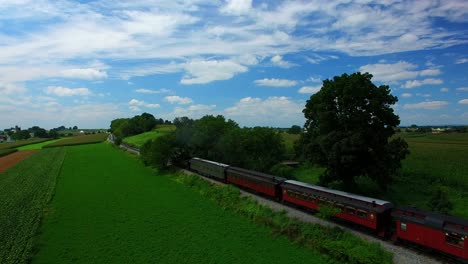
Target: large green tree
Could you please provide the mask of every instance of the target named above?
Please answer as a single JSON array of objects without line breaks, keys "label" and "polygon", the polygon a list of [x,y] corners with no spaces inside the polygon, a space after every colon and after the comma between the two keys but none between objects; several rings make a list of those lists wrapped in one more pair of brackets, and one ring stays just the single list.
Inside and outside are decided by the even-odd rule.
[{"label": "large green tree", "polygon": [[331,80],[325,80],[320,91],[310,97],[303,111],[306,121],[304,128],[305,132],[301,136],[296,149],[305,158],[326,167],[326,171],[320,178],[321,183],[325,185],[334,181],[342,181],[347,189],[355,189],[355,176],[367,176],[376,181],[382,189],[386,188],[401,165],[401,161],[408,152],[406,142],[400,138],[393,138],[396,128],[400,122],[392,107],[398,100],[396,96],[391,95],[389,86],[383,85],[377,87],[371,82],[372,75],[367,73],[355,73],[350,75],[346,74],[336,76]]}]

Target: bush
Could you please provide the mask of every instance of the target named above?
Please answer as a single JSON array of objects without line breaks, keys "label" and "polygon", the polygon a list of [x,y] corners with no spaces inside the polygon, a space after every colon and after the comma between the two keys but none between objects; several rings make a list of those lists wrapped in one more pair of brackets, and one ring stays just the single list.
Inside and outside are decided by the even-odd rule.
[{"label": "bush", "polygon": [[438,187],[433,193],[427,204],[431,211],[432,211],[444,214],[450,214],[450,212],[453,208],[453,204],[449,199],[446,191],[444,190],[440,187]]},{"label": "bush", "polygon": [[281,164],[277,164],[270,169],[270,173],[274,175],[289,179],[293,179],[294,180],[296,179],[293,174],[294,174],[294,170],[292,167],[279,163]]}]

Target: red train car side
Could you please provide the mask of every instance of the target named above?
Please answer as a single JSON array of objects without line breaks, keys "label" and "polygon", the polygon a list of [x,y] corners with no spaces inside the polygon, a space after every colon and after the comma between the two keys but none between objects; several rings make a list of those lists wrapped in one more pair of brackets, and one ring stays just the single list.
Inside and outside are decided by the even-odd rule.
[{"label": "red train car side", "polygon": [[244,187],[274,198],[281,199],[281,190],[279,184],[286,179],[279,177],[258,172],[244,169],[236,167],[228,167],[226,170],[226,178],[227,182],[233,183],[233,184]]},{"label": "red train car side", "polygon": [[390,215],[393,204],[389,202],[377,199],[362,196],[340,191],[330,189],[297,181],[289,180],[281,184],[283,192],[283,200],[293,204],[319,211],[320,207],[327,204],[339,209],[341,211],[335,217],[349,221],[368,228],[374,231],[380,236],[385,236],[390,231],[388,228],[391,219]]},{"label": "red train car side", "polygon": [[468,221],[457,217],[442,215],[413,208],[398,208],[393,210],[392,214],[396,227],[396,238],[403,240],[412,242],[421,245],[455,256],[465,262],[468,262]]}]

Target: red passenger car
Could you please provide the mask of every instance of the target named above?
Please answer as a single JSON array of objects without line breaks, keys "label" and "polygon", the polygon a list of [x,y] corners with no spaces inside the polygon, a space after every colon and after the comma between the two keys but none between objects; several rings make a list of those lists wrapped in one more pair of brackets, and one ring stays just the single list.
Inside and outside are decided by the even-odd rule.
[{"label": "red passenger car", "polygon": [[402,240],[408,241],[434,249],[457,257],[468,263],[468,222],[467,220],[451,216],[442,215],[413,208],[398,208],[393,210],[392,215],[396,225],[396,238]]},{"label": "red passenger car", "polygon": [[391,221],[390,215],[393,204],[389,202],[381,200],[330,189],[297,181],[287,180],[281,184],[283,195],[283,200],[293,204],[319,211],[321,206],[328,205],[333,206],[341,211],[335,217],[349,221],[368,228],[374,231],[380,236],[385,236]]},{"label": "red passenger car", "polygon": [[281,190],[279,184],[286,180],[286,179],[279,177],[258,172],[244,169],[236,167],[228,167],[226,170],[226,181],[255,191],[269,196],[274,198],[281,199]]}]

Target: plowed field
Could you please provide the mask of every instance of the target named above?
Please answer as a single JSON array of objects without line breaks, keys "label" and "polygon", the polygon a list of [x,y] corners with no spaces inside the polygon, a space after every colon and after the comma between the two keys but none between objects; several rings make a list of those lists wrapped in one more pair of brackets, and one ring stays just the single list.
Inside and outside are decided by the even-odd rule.
[{"label": "plowed field", "polygon": [[38,150],[30,150],[26,151],[19,151],[3,157],[0,157],[0,173],[2,173],[17,163],[25,159],[37,151]]}]

